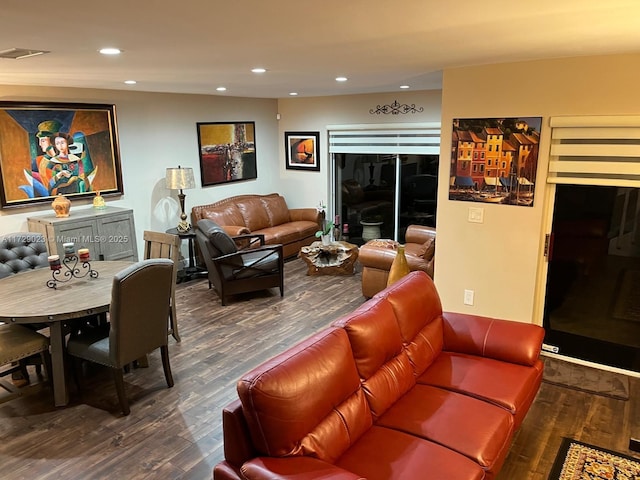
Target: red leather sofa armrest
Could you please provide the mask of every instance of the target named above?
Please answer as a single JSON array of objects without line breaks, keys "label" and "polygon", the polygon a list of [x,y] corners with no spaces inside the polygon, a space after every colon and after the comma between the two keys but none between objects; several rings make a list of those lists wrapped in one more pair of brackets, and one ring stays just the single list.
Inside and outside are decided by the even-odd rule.
[{"label": "red leather sofa armrest", "polygon": [[222,414],[224,446],[224,454],[226,462],[230,465],[238,469],[248,460],[257,455],[253,446],[247,424],[242,409],[240,400],[236,399],[231,403],[224,407]]},{"label": "red leather sofa armrest", "polygon": [[444,336],[444,350],[482,356],[527,366],[533,366],[539,357],[544,337],[544,329],[537,325],[513,321],[496,319],[474,315],[447,312],[443,312]]},{"label": "red leather sofa armrest", "polygon": [[258,457],[244,464],[241,470],[243,476],[249,480],[296,480],[319,479],[346,480],[367,480],[360,476],[336,466],[318,459],[309,457],[290,457],[282,458]]}]

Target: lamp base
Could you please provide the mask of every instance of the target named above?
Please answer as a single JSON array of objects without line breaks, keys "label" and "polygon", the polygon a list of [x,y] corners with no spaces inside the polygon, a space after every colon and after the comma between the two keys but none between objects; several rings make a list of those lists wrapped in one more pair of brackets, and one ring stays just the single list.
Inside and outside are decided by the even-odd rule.
[{"label": "lamp base", "polygon": [[190,223],[185,220],[181,220],[178,224],[177,227],[177,231],[181,233],[186,233],[190,231],[191,227]]}]

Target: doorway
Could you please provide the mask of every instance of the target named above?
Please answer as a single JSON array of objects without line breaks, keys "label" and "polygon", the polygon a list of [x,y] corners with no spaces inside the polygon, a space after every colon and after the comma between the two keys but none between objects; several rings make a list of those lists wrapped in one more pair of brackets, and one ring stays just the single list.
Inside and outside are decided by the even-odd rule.
[{"label": "doorway", "polygon": [[337,223],[341,224],[343,236],[348,234],[349,242],[361,245],[374,238],[390,238],[405,243],[404,234],[409,224],[420,224],[435,227],[437,190],[438,155],[400,154],[373,154],[335,153],[333,157],[335,174],[334,178],[336,195],[335,204]]},{"label": "doorway", "polygon": [[640,227],[640,189],[626,187],[559,184],[555,186],[552,226],[548,247],[548,267],[543,322],[546,333],[545,344],[559,354],[633,371],[640,371]]}]

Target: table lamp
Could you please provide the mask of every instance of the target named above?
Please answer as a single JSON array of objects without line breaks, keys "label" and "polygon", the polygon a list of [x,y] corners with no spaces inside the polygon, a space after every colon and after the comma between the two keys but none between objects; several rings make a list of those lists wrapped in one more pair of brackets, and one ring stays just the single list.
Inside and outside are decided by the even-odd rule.
[{"label": "table lamp", "polygon": [[176,168],[166,168],[166,188],[174,190],[179,190],[178,196],[181,209],[180,221],[177,226],[177,232],[184,233],[190,230],[191,226],[187,220],[187,216],[185,212],[185,194],[183,193],[183,189],[188,189],[195,188],[195,182],[192,168],[183,168],[179,166]]}]

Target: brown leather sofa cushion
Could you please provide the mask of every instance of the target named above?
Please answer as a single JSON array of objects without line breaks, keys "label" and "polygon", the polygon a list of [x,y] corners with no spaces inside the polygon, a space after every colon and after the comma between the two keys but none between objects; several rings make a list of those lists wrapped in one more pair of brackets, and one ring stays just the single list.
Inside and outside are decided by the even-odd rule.
[{"label": "brown leather sofa cushion", "polygon": [[237,206],[244,220],[244,225],[252,232],[254,232],[271,226],[269,217],[266,210],[263,205],[261,199],[256,197],[257,198],[247,198],[237,202]]},{"label": "brown leather sofa cushion", "polygon": [[275,197],[264,197],[260,199],[266,211],[270,221],[270,226],[277,226],[291,221],[288,207],[284,198],[280,196]]},{"label": "brown leather sofa cushion", "polygon": [[227,204],[214,209],[207,210],[203,212],[203,217],[213,221],[219,225],[245,226],[245,222],[241,212],[235,204]]}]

